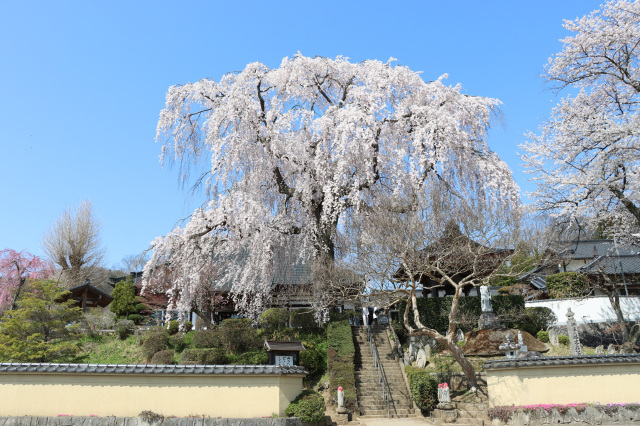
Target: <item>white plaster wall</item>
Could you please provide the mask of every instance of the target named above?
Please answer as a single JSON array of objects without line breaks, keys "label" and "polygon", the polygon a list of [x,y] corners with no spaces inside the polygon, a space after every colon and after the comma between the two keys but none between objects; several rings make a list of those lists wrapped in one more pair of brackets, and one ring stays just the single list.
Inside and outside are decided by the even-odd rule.
[{"label": "white plaster wall", "polygon": [[[566,314],[569,307],[575,315],[574,318],[577,323],[587,323],[610,322],[616,321],[616,317],[609,300],[607,296],[596,296],[596,297],[527,301],[524,307],[548,307],[554,312],[559,321],[554,325],[565,325],[567,320]],[[621,307],[626,319],[630,321],[640,321],[640,297],[634,296],[624,296],[620,298],[621,300]]]}]

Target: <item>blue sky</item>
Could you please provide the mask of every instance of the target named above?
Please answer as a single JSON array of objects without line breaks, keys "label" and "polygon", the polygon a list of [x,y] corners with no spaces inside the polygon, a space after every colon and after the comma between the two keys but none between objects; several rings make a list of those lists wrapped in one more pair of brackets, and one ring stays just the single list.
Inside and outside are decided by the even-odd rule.
[{"label": "blue sky", "polygon": [[0,209],[0,248],[25,249],[42,256],[41,237],[64,209],[88,198],[102,224],[102,239],[107,252],[107,266],[117,266],[124,256],[142,252],[154,237],[168,233],[178,220],[188,216],[202,201],[202,195],[192,196],[177,183],[178,170],[159,167],[160,146],[154,142],[157,121],[168,87],[208,77],[218,79],[226,72],[243,69],[247,63],[259,61],[276,68],[283,58],[299,51],[306,56],[347,56],[353,60],[398,58],[398,62],[422,73],[426,81],[448,72],[448,84],[462,84],[464,93],[497,98],[503,102],[504,124],[493,128],[488,143],[509,165],[524,192],[534,190],[523,171],[517,153],[527,131],[536,130],[561,98],[546,88],[541,75],[548,57],[562,49],[559,40],[569,34],[562,28],[562,20],[580,17],[599,7],[601,1],[581,0],[521,2],[513,1],[341,1],[308,2],[298,1],[172,2],[0,1],[0,172],[3,182]]}]

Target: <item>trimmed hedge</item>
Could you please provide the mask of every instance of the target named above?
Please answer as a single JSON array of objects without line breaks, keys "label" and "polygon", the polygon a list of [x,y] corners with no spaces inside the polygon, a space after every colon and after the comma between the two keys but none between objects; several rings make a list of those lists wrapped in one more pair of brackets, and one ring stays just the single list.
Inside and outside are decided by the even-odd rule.
[{"label": "trimmed hedge", "polygon": [[178,333],[169,337],[169,345],[174,351],[179,353],[183,351],[188,345],[185,339],[185,337],[186,337],[184,333]]},{"label": "trimmed hedge", "polygon": [[588,285],[584,276],[576,272],[564,272],[550,275],[545,279],[550,299],[577,297],[583,296],[588,290]]},{"label": "trimmed hedge", "polygon": [[308,423],[321,422],[325,417],[324,413],[326,408],[324,400],[321,394],[312,390],[305,390],[288,406],[285,412],[288,417],[299,417],[303,422]]},{"label": "trimmed hedge", "polygon": [[154,354],[151,359],[150,364],[175,364],[174,354],[174,350],[163,350]]},{"label": "trimmed hedge", "polygon": [[430,374],[422,369],[415,368],[410,366],[405,366],[405,370],[409,383],[411,395],[416,404],[421,410],[423,414],[427,414],[434,409],[438,402],[437,397],[438,381]]},{"label": "trimmed hedge", "polygon": [[195,362],[196,364],[211,365],[219,365],[228,363],[228,359],[223,348],[209,348],[207,349],[185,349],[180,356],[180,363],[183,364],[188,362],[190,363]]},{"label": "trimmed hedge", "polygon": [[265,349],[259,351],[249,352],[241,354],[237,357],[236,363],[242,365],[266,365],[268,362],[268,355]]},{"label": "trimmed hedge", "polygon": [[313,312],[300,312],[293,310],[290,314],[290,324],[292,328],[302,329],[304,331],[308,331],[315,330],[321,328],[316,322]]},{"label": "trimmed hedge", "polygon": [[536,336],[538,340],[539,340],[544,343],[549,343],[549,335],[548,331],[539,331]]},{"label": "trimmed hedge", "polygon": [[116,332],[121,340],[125,340],[129,336],[133,334],[135,328],[134,326],[134,322],[126,319],[121,319],[123,320],[118,320],[115,326]]},{"label": "trimmed hedge", "polygon": [[537,336],[538,332],[547,330],[551,326],[556,323],[557,317],[549,307],[529,307],[525,309],[525,315],[520,325],[520,329],[527,332],[533,336]]},{"label": "trimmed hedge", "polygon": [[327,330],[327,334],[328,348],[327,352],[328,360],[328,370],[331,393],[333,401],[337,400],[337,388],[343,386],[345,407],[352,411],[355,409],[357,395],[355,381],[355,365],[354,363],[355,351],[351,329],[348,319],[341,320],[329,323]]},{"label": "trimmed hedge", "polygon": [[320,371],[324,371],[326,369],[327,361],[324,355],[325,352],[318,348],[315,344],[307,342],[302,342],[306,350],[300,352],[300,365],[304,366],[308,370],[310,375],[312,375]]},{"label": "trimmed hedge", "polygon": [[142,352],[146,358],[150,360],[156,353],[165,350],[169,348],[169,335],[165,332],[153,332],[147,336],[143,344]]},{"label": "trimmed hedge", "polygon": [[243,318],[244,319],[227,319],[223,321],[219,328],[222,340],[222,344],[229,352],[238,353],[246,352],[260,349],[262,346],[264,341],[260,339],[256,330],[251,327],[251,320]]},{"label": "trimmed hedge", "polygon": [[221,336],[219,332],[215,330],[201,330],[196,332],[193,336],[192,343],[195,348],[209,348],[220,347],[222,344],[222,340]]},{"label": "trimmed hedge", "polygon": [[289,319],[289,313],[287,309],[283,308],[269,308],[260,315],[259,320],[259,325],[264,328],[271,331],[281,329],[287,327]]},{"label": "trimmed hedge", "polygon": [[[453,296],[448,297],[426,298],[419,298],[417,299],[421,322],[439,331],[445,331],[448,327],[448,318],[453,298]],[[524,302],[524,297],[520,295],[497,295],[491,297],[491,302],[494,313],[499,317],[504,317],[503,322],[507,328],[515,328],[517,320],[510,320],[510,318],[515,318],[524,312],[525,307]],[[465,331],[470,331],[477,326],[477,321],[482,313],[481,306],[481,298],[477,296],[470,297],[461,297],[459,300],[459,305],[457,317],[466,320],[459,324],[459,327]],[[403,301],[398,304],[399,312],[402,318],[407,303]],[[409,320],[410,324],[414,326],[413,319],[413,315],[410,315]]]}]

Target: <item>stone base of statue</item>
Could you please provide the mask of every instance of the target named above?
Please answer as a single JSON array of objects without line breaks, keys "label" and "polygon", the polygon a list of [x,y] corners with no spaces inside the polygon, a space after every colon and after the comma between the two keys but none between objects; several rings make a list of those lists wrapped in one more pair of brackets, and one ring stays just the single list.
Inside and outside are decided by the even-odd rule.
[{"label": "stone base of statue", "polygon": [[456,422],[456,412],[455,407],[453,403],[438,403],[435,409],[431,413],[431,419],[434,425],[439,426],[445,424],[450,424]]},{"label": "stone base of statue", "polygon": [[495,329],[502,328],[503,326],[494,312],[482,312],[479,319],[478,323],[478,327],[480,330],[489,329]]},{"label": "stone base of statue", "polygon": [[437,408],[441,410],[452,410],[455,408],[452,402],[441,402],[437,404],[436,407]]}]

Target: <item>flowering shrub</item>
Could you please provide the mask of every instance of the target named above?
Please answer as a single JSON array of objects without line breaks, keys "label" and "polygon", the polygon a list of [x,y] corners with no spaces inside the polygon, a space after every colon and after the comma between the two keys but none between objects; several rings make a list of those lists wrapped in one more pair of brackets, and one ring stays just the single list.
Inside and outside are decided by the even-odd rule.
[{"label": "flowering shrub", "polygon": [[510,420],[513,413],[516,409],[515,407],[501,406],[497,406],[488,409],[487,414],[490,420],[497,419],[505,423],[506,423]]}]

